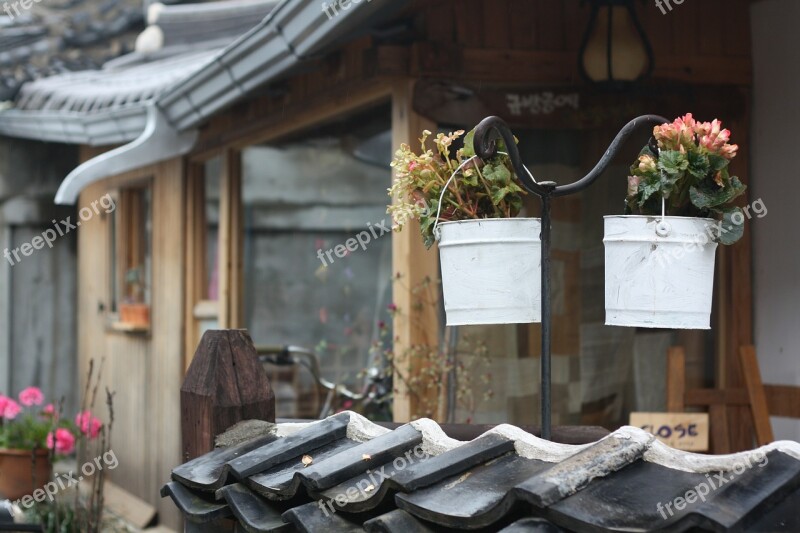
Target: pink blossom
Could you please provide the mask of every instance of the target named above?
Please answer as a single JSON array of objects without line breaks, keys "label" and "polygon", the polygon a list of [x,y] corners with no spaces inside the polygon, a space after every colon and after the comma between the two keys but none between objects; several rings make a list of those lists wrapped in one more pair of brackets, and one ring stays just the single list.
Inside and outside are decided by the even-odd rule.
[{"label": "pink blossom", "polygon": [[411,161],[408,166],[408,170],[409,172],[414,171],[414,170],[418,165],[418,163],[414,161]]},{"label": "pink blossom", "polygon": [[738,145],[732,144],[724,144],[720,150],[718,154],[729,160],[733,159],[737,155],[738,149]]},{"label": "pink blossom", "polygon": [[628,196],[631,197],[638,195],[638,189],[641,178],[637,176],[628,176]]},{"label": "pink blossom", "polygon": [[41,405],[44,400],[44,396],[39,388],[35,387],[28,387],[20,392],[19,396],[19,400],[21,404],[27,407],[35,405]]},{"label": "pink blossom", "polygon": [[51,415],[55,413],[55,409],[53,404],[51,403],[45,406],[42,411],[45,414]]},{"label": "pink blossom", "polygon": [[75,436],[68,430],[64,428],[58,428],[55,432],[55,440],[52,432],[48,434],[46,444],[49,449],[55,449],[56,453],[67,455],[73,452],[75,444]]},{"label": "pink blossom", "polygon": [[75,422],[83,435],[88,435],[90,439],[94,439],[98,436],[102,423],[100,420],[92,416],[89,410],[76,414]]},{"label": "pink blossom", "polygon": [[2,416],[7,419],[11,420],[15,418],[20,413],[21,409],[20,405],[12,399],[6,397],[6,402],[3,411]]},{"label": "pink blossom", "polygon": [[683,117],[676,118],[672,123],[667,123],[654,128],[653,134],[662,149],[675,150],[680,150],[681,146],[686,146],[694,143],[697,123],[690,112]]}]

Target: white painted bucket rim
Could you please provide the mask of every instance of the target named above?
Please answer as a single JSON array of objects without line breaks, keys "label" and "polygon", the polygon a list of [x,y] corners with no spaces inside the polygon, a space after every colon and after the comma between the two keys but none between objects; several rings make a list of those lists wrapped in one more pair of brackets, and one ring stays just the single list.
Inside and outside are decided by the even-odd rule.
[{"label": "white painted bucket rim", "polygon": [[438,226],[450,225],[454,225],[468,223],[508,222],[509,221],[526,221],[541,222],[541,218],[523,217],[514,217],[510,218],[496,218],[474,219],[466,219],[462,220],[441,222]]},{"label": "white painted bucket rim", "polygon": [[671,216],[667,216],[663,217],[659,215],[605,215],[603,219],[636,219],[659,220],[663,219],[668,220],[700,220],[715,223],[718,221],[716,219],[705,217]]}]

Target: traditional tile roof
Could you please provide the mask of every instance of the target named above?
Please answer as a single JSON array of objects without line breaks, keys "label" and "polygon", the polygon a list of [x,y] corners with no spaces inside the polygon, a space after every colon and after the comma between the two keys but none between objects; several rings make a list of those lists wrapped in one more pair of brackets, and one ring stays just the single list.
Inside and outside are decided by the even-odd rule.
[{"label": "traditional tile roof", "polygon": [[449,439],[434,421],[419,420],[390,431],[347,411],[310,425],[277,425],[272,432],[229,448],[218,449],[175,468],[161,495],[171,496],[190,524],[223,525],[234,520],[246,531],[379,531],[414,532],[464,530],[505,531],[682,531],[694,528],[715,531],[800,531],[800,443],[778,442],[754,451],[725,456],[707,456],[676,451],[660,443],[649,433],[627,426],[592,444],[566,445],[543,441],[513,426],[501,425],[467,443]]},{"label": "traditional tile roof", "polygon": [[107,0],[100,2],[85,0],[49,0],[34,3],[30,9],[24,10],[17,3],[10,1],[4,3],[8,8],[0,18],[0,102],[12,100],[25,82],[69,72],[100,68],[108,60],[131,51],[137,34],[143,27],[142,0]]},{"label": "traditional tile roof", "polygon": [[[151,23],[137,41],[137,47],[145,50],[132,51],[130,46],[115,47],[105,42],[107,50],[117,50],[116,58],[121,51],[130,53],[102,65],[109,57],[87,62],[86,58],[76,66],[84,68],[68,68],[44,73],[22,87],[15,102],[16,110],[74,113],[90,113],[141,105],[151,100],[176,83],[188,77],[210,63],[224,47],[259,23],[277,4],[277,0],[230,0],[230,1],[158,7],[151,10]],[[85,46],[98,40],[103,36],[114,35],[120,30],[122,22],[89,25],[98,29],[93,33],[70,31],[62,35],[62,42],[70,41],[76,46]],[[33,28],[25,29],[25,36],[15,36],[15,28],[0,30],[0,42],[11,40],[28,42],[35,38]],[[141,22],[140,6],[136,21]],[[36,46],[32,44],[26,47],[32,49]]]}]

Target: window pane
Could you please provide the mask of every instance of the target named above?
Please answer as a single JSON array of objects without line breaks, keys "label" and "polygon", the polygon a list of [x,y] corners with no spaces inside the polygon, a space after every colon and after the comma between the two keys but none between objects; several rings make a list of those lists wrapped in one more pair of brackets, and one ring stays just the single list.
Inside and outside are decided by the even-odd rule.
[{"label": "window pane", "polygon": [[222,157],[218,156],[206,162],[204,166],[205,223],[206,227],[206,250],[205,290],[204,299],[213,301],[217,301],[219,296],[219,219],[220,189],[222,166]]},{"label": "window pane", "polygon": [[293,344],[318,349],[323,375],[329,380],[355,384],[358,373],[368,365],[371,341],[379,339],[378,322],[391,297],[391,240],[388,217],[385,213],[391,176],[391,128],[389,107],[384,106],[368,113],[337,122],[278,144],[252,146],[242,152],[244,232],[245,321],[256,344]]}]

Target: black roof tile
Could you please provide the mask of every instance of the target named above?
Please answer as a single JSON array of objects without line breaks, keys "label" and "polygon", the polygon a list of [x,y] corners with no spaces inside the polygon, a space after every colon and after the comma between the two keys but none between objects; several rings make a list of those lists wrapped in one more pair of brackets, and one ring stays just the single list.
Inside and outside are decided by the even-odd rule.
[{"label": "black roof tile", "polygon": [[390,432],[348,412],[298,429],[279,426],[274,433],[228,449],[217,450],[176,468],[161,494],[172,498],[189,521],[208,523],[233,515],[243,529],[250,532],[279,531],[389,531],[406,533],[468,530],[517,532],[693,530],[726,531],[800,531],[800,444],[787,442],[732,456],[704,456],[671,450],[640,429],[625,427],[595,443],[578,447],[545,442],[510,426],[503,426],[464,444],[447,438],[436,424],[428,420],[404,425]]}]

